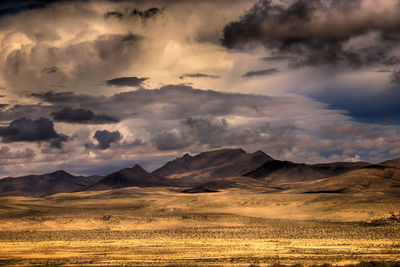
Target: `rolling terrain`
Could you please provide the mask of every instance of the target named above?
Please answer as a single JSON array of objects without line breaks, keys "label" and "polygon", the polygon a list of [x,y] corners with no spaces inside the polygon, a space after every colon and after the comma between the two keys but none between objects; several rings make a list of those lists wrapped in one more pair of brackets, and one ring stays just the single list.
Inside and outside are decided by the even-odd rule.
[{"label": "rolling terrain", "polygon": [[92,176],[88,177],[80,176],[74,176],[62,170],[60,170],[52,173],[40,175],[30,175],[22,177],[16,177],[18,178],[11,177],[0,179],[0,196],[12,195],[25,196],[34,196],[38,197],[63,192],[73,192],[83,188],[96,182],[102,177],[98,176]]},{"label": "rolling terrain", "polygon": [[198,185],[216,179],[214,178],[233,177],[240,176],[259,167],[265,163],[272,160],[272,158],[263,152],[259,151],[252,153],[247,153],[241,149],[223,149],[219,150],[204,152],[194,156],[186,154],[182,157],[169,162],[152,173],[153,174],[165,177],[171,179],[176,179],[179,184],[183,186],[189,186]]},{"label": "rolling terrain", "polygon": [[192,156],[188,154],[169,162],[151,174],[138,165],[117,171],[103,177],[95,176],[90,177],[74,176],[62,171],[41,175],[0,179],[0,265],[9,266],[55,265],[60,266],[190,266],[266,266],[274,264],[303,265],[327,264],[342,265],[374,261],[400,262],[400,160],[396,159],[376,164],[362,162],[350,163],[343,162],[311,165],[275,160],[262,152],[248,153],[240,149],[221,149]]},{"label": "rolling terrain", "polygon": [[360,194],[330,194],[260,193],[238,188],[224,189],[214,193],[183,194],[174,188],[160,187],[130,187],[120,189],[57,194],[43,198],[21,197],[0,197],[0,265],[10,266],[53,265],[69,266],[75,264],[87,266],[197,266],[210,265],[267,266],[273,264],[330,264],[341,265],[366,261],[398,261],[400,253],[400,197],[393,195],[385,195],[371,192]]},{"label": "rolling terrain", "polygon": [[167,186],[173,185],[172,181],[166,179],[153,174],[151,174],[146,171],[140,166],[136,164],[136,165],[131,168],[126,168],[113,173],[106,176],[95,183],[82,189],[84,191],[97,191],[113,189],[136,186],[139,187]]},{"label": "rolling terrain", "polygon": [[194,156],[188,154],[167,163],[158,169],[150,173],[138,165],[120,170],[103,177],[97,176],[74,176],[64,171],[57,171],[49,174],[0,179],[0,195],[40,196],[44,196],[60,193],[109,190],[130,187],[174,187],[183,188],[182,192],[196,193],[215,192],[221,189],[238,188],[260,192],[295,192],[299,193],[326,192],[339,193],[366,190],[383,192],[385,191],[396,192],[400,182],[399,160],[395,159],[378,164],[372,164],[364,162],[339,162],[313,165],[276,160],[261,151],[248,153],[241,149],[221,149],[201,153]]}]

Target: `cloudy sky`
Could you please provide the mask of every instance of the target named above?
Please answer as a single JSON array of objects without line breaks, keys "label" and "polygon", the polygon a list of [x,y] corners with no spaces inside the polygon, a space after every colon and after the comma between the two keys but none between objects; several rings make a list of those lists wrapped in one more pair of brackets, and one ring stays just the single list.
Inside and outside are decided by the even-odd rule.
[{"label": "cloudy sky", "polygon": [[137,163],[151,171],[168,161],[187,152],[193,153],[225,147],[241,147],[250,153],[260,149],[275,158],[307,163],[362,160],[374,163],[400,155],[400,0],[171,0],[91,1],[31,0],[22,1],[4,0],[0,5],[0,177],[49,172],[60,169],[76,174],[104,174]]}]

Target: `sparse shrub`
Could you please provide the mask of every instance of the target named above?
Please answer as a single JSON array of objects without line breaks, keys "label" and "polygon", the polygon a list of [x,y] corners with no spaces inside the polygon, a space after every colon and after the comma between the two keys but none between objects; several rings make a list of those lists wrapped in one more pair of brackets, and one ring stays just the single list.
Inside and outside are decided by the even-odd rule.
[{"label": "sparse shrub", "polygon": [[392,221],[396,222],[400,222],[400,215],[396,215],[396,213],[394,212],[390,212],[390,215],[389,220]]},{"label": "sparse shrub", "polygon": [[101,218],[103,219],[101,220],[108,221],[111,219],[111,215],[105,215]]},{"label": "sparse shrub", "polygon": [[394,212],[390,212],[388,217],[381,218],[373,220],[372,221],[363,223],[364,225],[369,226],[376,226],[387,225],[393,223],[400,223],[400,215],[398,215]]}]

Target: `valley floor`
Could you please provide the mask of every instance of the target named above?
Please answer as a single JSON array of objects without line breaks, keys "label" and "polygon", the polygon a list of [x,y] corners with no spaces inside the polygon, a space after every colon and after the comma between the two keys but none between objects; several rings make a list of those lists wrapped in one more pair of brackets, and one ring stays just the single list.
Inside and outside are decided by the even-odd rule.
[{"label": "valley floor", "polygon": [[127,188],[122,190],[60,194],[44,198],[0,197],[0,265],[24,265],[107,266],[155,265],[159,266],[227,265],[247,266],[252,265],[270,265],[276,263],[291,265],[296,264],[309,265],[326,263],[340,265],[369,261],[400,261],[400,196],[374,193],[356,194],[273,194],[232,189],[215,193],[189,194],[180,193],[177,189],[155,188]]}]

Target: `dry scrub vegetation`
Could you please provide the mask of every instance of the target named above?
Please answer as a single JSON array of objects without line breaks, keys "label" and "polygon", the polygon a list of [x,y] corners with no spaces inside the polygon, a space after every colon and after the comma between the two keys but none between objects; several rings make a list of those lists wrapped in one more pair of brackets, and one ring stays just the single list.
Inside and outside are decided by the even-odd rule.
[{"label": "dry scrub vegetation", "polygon": [[120,266],[143,265],[171,266],[216,265],[260,266],[274,264],[289,265],[300,264],[304,265],[323,264],[343,265],[375,261],[386,261],[387,266],[397,266],[393,262],[400,261],[400,197],[396,195],[385,195],[377,193],[353,194],[298,194],[266,193],[232,189],[214,193],[192,194],[180,193],[178,189],[155,188],[126,188],[121,190],[59,194],[44,198],[0,197],[0,265],[66,265]]}]

